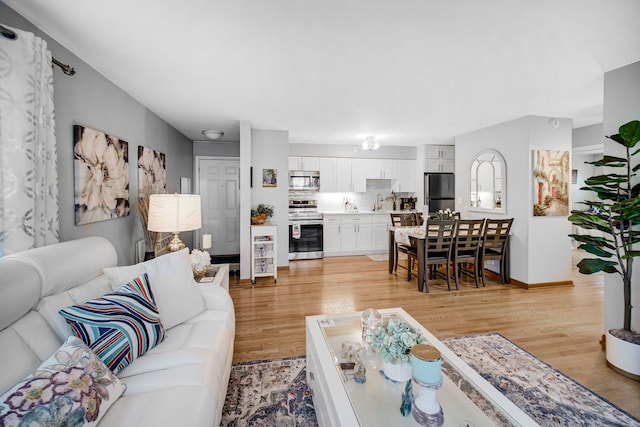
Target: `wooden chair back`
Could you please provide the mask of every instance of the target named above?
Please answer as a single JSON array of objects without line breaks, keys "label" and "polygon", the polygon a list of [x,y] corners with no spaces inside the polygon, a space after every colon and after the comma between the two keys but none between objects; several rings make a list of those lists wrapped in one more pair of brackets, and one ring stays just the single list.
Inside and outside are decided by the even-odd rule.
[{"label": "wooden chair back", "polygon": [[413,213],[390,213],[391,218],[391,222],[393,226],[416,226],[415,219]]},{"label": "wooden chair back", "polygon": [[482,243],[483,235],[483,229],[485,221],[484,219],[478,219],[476,220],[459,220],[455,247],[457,253],[466,252],[476,252]]},{"label": "wooden chair back", "polygon": [[483,246],[483,250],[485,253],[494,251],[501,252],[506,244],[514,218],[510,218],[506,219],[486,219],[484,229]]},{"label": "wooden chair back", "polygon": [[445,258],[448,262],[451,258],[451,254],[457,231],[458,220],[436,220],[427,220],[426,229],[425,246],[427,262],[429,264],[436,263],[436,258]]}]

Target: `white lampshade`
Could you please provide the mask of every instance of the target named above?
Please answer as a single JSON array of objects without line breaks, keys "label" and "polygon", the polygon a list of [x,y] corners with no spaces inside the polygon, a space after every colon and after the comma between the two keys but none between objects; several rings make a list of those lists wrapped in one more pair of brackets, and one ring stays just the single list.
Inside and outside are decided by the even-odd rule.
[{"label": "white lampshade", "polygon": [[147,228],[151,231],[158,232],[170,232],[174,234],[174,239],[169,245],[169,250],[177,250],[185,246],[178,238],[178,234],[183,231],[191,231],[201,228],[201,200],[199,195],[181,194],[151,194],[149,200],[148,224]]}]

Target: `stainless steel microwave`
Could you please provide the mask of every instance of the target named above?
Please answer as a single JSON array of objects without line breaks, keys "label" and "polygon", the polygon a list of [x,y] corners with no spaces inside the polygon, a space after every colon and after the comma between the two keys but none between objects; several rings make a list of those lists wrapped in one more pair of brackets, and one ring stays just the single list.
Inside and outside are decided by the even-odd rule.
[{"label": "stainless steel microwave", "polygon": [[315,191],[319,191],[320,187],[320,175],[319,171],[289,171],[289,190],[298,190]]}]

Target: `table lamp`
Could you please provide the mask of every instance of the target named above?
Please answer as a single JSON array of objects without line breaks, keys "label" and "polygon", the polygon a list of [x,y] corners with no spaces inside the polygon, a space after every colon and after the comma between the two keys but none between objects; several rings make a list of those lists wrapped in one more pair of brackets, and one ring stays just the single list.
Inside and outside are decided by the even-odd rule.
[{"label": "table lamp", "polygon": [[199,195],[181,194],[175,194],[152,194],[149,199],[148,230],[156,232],[168,232],[173,233],[173,238],[166,247],[170,251],[176,251],[185,247],[185,244],[179,239],[179,232],[196,230],[201,228],[201,200]]}]

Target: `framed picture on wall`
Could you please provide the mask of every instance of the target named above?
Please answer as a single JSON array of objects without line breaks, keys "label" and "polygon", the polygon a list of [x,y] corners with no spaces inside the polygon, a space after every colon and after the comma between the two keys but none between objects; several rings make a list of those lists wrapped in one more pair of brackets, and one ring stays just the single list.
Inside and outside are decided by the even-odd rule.
[{"label": "framed picture on wall", "polygon": [[572,184],[577,184],[578,170],[576,169],[572,169]]},{"label": "framed picture on wall", "polygon": [[109,134],[81,125],[74,125],[73,129],[75,225],[82,225],[129,215],[130,208],[129,195],[128,154],[128,142]]},{"label": "framed picture on wall", "polygon": [[572,177],[572,172],[569,167],[570,163],[569,151],[549,150],[533,150],[533,216],[568,216],[569,212],[570,192],[570,184]]},{"label": "framed picture on wall", "polygon": [[166,193],[166,158],[165,154],[147,147],[139,146],[138,149],[138,196],[146,198],[151,194],[159,194]]},{"label": "framed picture on wall", "polygon": [[275,169],[263,169],[263,187],[277,187],[277,170]]}]

